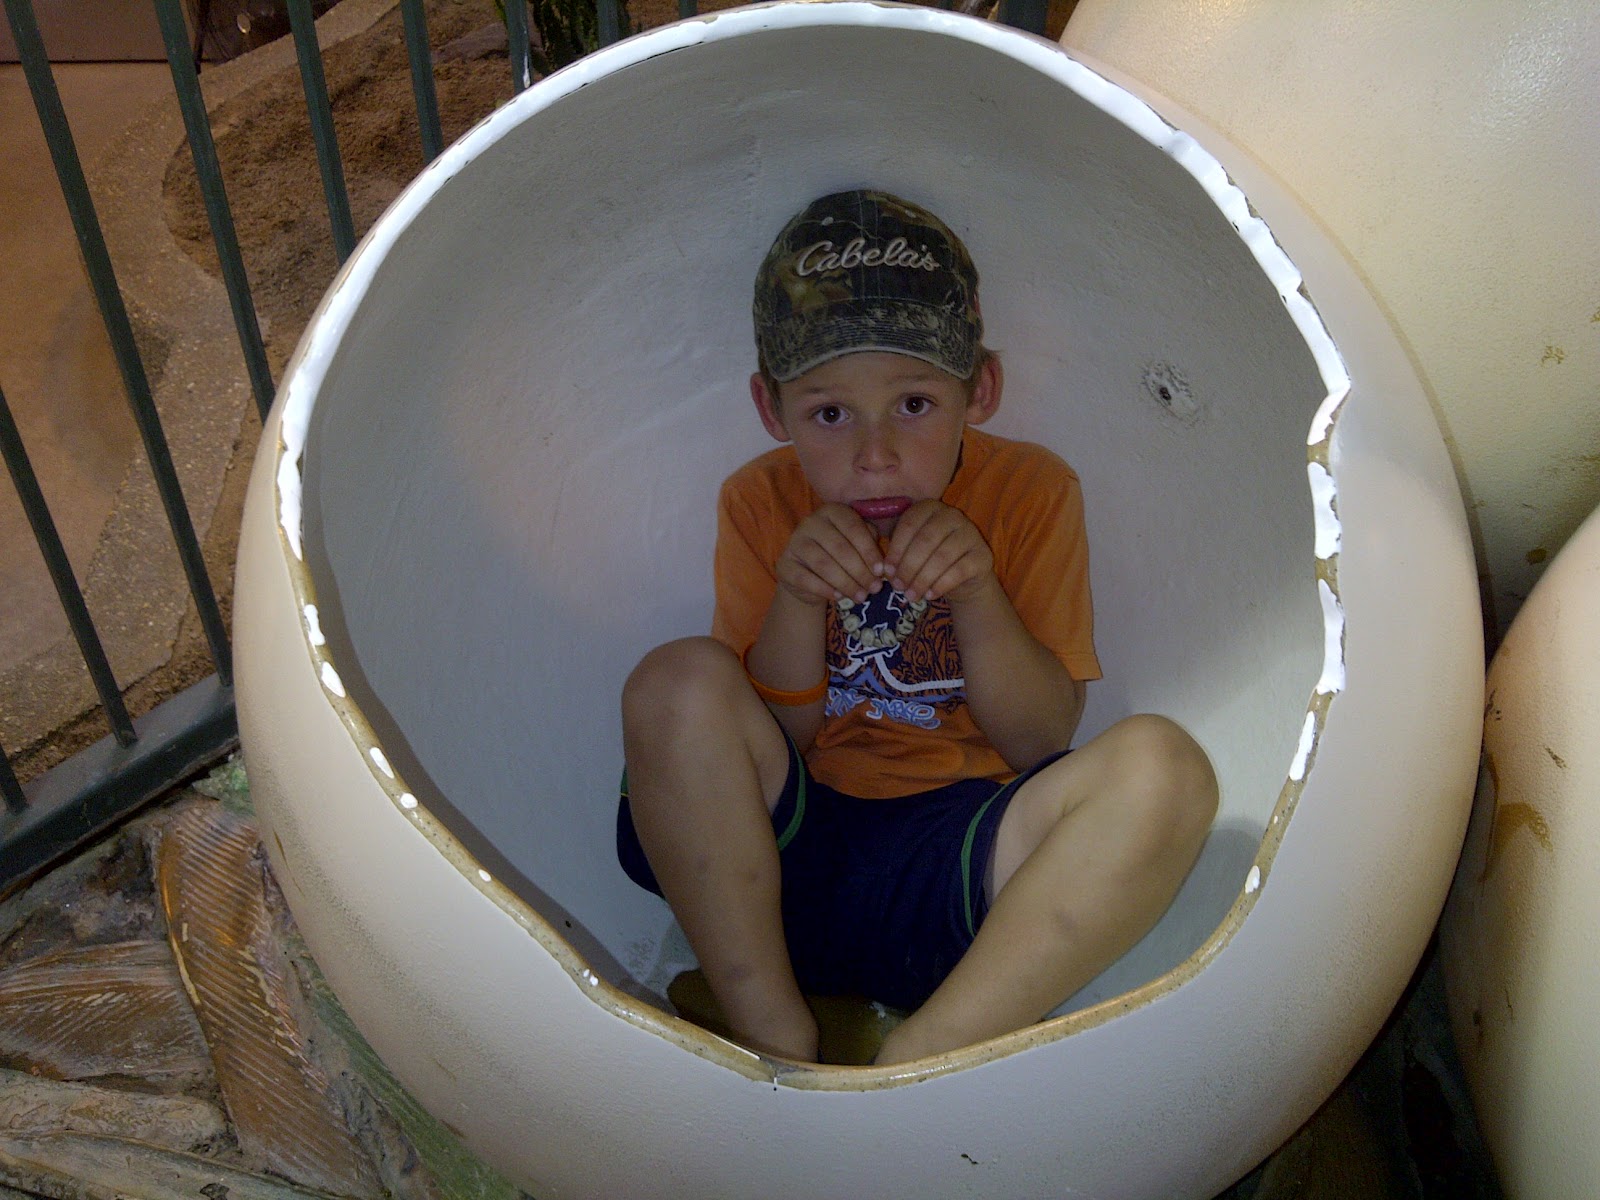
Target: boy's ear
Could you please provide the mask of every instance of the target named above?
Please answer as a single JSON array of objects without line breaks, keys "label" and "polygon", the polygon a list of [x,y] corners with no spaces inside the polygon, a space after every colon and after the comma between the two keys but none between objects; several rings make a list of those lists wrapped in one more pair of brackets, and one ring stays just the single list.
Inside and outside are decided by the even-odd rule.
[{"label": "boy's ear", "polygon": [[1003,387],[1003,370],[999,357],[990,355],[980,368],[966,412],[966,422],[971,425],[983,424],[999,409]]},{"label": "boy's ear", "polygon": [[757,372],[750,377],[750,386],[751,396],[764,427],[772,438],[781,442],[787,442],[791,440],[782,419],[779,398],[770,391],[761,373]]}]

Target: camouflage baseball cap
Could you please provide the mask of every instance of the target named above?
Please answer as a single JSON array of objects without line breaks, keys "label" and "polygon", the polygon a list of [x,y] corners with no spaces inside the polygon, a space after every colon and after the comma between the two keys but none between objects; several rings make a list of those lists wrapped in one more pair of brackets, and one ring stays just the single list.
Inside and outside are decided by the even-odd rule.
[{"label": "camouflage baseball cap", "polygon": [[789,221],[775,241],[756,275],[753,310],[757,347],[776,381],[786,383],[830,359],[860,351],[889,351],[922,359],[961,379],[971,376],[982,335],[977,272],[962,241],[937,217],[917,205],[882,191],[854,190],[821,197]]}]

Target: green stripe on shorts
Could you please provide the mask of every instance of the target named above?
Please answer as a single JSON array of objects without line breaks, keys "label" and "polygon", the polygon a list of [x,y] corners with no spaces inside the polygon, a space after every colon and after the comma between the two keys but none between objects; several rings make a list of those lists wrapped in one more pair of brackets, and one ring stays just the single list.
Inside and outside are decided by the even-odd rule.
[{"label": "green stripe on shorts", "polygon": [[791,759],[791,770],[796,774],[797,782],[795,809],[787,826],[777,838],[777,848],[781,852],[798,832],[803,820],[806,804],[807,772],[798,748],[785,731],[785,740],[789,748]]},{"label": "green stripe on shorts", "polygon": [[[797,788],[795,810],[787,826],[777,838],[777,847],[780,851],[794,838],[802,823],[806,805],[807,773],[800,753],[794,742],[785,734],[785,739],[790,751],[791,768],[797,775]],[[620,783],[620,794],[623,799],[629,799],[629,788],[627,770],[624,766]]]},{"label": "green stripe on shorts", "polygon": [[978,828],[987,810],[1007,789],[1009,784],[997,788],[994,794],[982,804],[968,825],[961,852],[961,871],[963,910],[966,930],[970,938],[976,936],[972,897],[972,851]]}]

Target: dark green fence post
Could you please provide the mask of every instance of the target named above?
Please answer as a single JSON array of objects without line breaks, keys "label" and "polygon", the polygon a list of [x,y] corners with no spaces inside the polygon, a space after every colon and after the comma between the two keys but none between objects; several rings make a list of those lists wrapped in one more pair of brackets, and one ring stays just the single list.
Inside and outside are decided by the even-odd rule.
[{"label": "dark green fence post", "polygon": [[621,38],[621,14],[619,0],[597,0],[598,42],[601,47],[608,46]]},{"label": "dark green fence post", "polygon": [[430,163],[443,150],[442,136],[432,69],[432,56],[426,26],[426,16],[422,0],[400,0],[424,157]]},{"label": "dark green fence post", "polygon": [[336,256],[341,265],[353,250],[356,240],[340,154],[313,17],[308,0],[287,0],[287,4],[313,136],[327,204]]},{"label": "dark green fence post", "polygon": [[211,230],[259,415],[264,422],[272,401],[274,389],[251,292],[228,202],[207,114],[187,38],[187,28],[178,0],[156,0],[156,10]]},{"label": "dark green fence post", "polygon": [[13,814],[22,814],[27,808],[26,797],[12,769],[3,748],[0,746],[0,797],[3,801],[5,812]]},{"label": "dark green fence post", "polygon": [[0,449],[70,625],[118,743],[126,748],[136,739],[135,731],[74,573],[33,470],[4,393],[0,389]]},{"label": "dark green fence post", "polygon": [[508,33],[508,44],[514,87],[520,92],[532,84],[532,69],[526,0],[505,0],[504,11]]},{"label": "dark green fence post", "polygon": [[1000,19],[1005,23],[1021,30],[1043,36],[1046,30],[1048,0],[1001,0]]}]

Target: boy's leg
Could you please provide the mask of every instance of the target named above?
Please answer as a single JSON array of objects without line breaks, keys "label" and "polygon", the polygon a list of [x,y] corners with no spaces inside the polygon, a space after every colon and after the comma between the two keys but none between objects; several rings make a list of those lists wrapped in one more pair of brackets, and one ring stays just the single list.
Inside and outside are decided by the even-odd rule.
[{"label": "boy's leg", "polygon": [[652,650],[633,672],[623,690],[623,726],[631,808],[636,832],[664,894],[696,954],[712,990],[736,1035],[752,1047],[803,1061],[816,1060],[817,1025],[796,984],[784,937],[778,850],[770,819],[789,773],[789,747],[773,717],[750,686],[736,655],[711,638],[692,638]]},{"label": "boy's leg", "polygon": [[886,1038],[878,1063],[896,1063],[947,1051],[1031,1024],[1092,979],[1144,935],[1165,911],[1193,864],[1210,827],[1217,804],[1216,778],[1203,751],[1182,729],[1165,718],[1143,715],[1128,718],[1038,773],[1018,789],[999,825],[992,863],[992,905],[967,953],[924,1005]]}]

